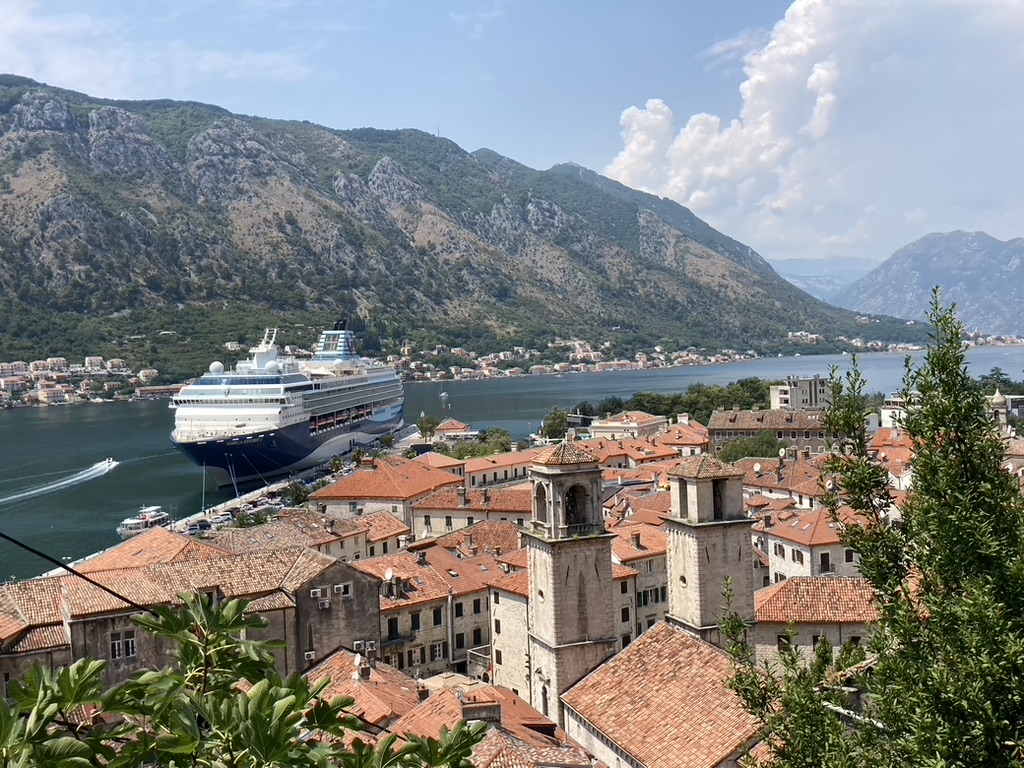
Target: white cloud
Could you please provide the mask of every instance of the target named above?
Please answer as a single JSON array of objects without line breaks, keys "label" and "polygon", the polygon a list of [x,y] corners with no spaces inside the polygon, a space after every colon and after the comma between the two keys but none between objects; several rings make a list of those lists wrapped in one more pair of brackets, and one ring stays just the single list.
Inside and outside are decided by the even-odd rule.
[{"label": "white cloud", "polygon": [[290,82],[303,78],[308,72],[301,52],[266,50],[233,51],[214,46],[201,47],[173,40],[149,43],[135,38],[127,20],[104,20],[94,15],[52,12],[46,4],[0,0],[0,70],[27,76],[45,83],[110,98],[195,98],[196,85],[214,76],[231,81],[275,81]]},{"label": "white cloud", "polygon": [[[843,2],[795,1],[762,46],[745,54],[741,114],[734,120],[698,113],[680,121],[660,98],[622,112],[623,148],[604,172],[628,185],[673,198],[725,232],[773,258],[817,257],[880,258],[932,230],[983,229],[1002,239],[1024,235],[1024,223],[1011,214],[1024,205],[1018,181],[1024,171],[1024,104],[1013,98],[1024,59],[1024,14],[1018,0],[848,0]],[[724,60],[743,48],[743,34],[708,49],[702,57]]]}]

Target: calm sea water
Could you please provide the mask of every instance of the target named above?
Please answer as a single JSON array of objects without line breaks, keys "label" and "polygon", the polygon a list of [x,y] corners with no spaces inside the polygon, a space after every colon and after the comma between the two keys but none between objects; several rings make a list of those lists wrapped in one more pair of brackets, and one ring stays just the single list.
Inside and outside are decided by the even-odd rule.
[{"label": "calm sea water", "polygon": [[[144,505],[159,504],[181,516],[199,512],[205,506],[227,500],[229,493],[206,487],[201,470],[171,447],[168,437],[174,418],[166,400],[130,403],[85,404],[71,407],[27,408],[0,411],[0,531],[59,559],[77,558],[118,543],[115,525]],[[407,384],[407,421],[415,422],[421,412],[438,417],[450,416],[480,429],[495,427],[507,429],[516,440],[526,437],[555,405],[568,409],[585,400],[594,404],[611,395],[626,398],[636,392],[680,393],[693,383],[724,384],[749,376],[773,379],[827,373],[831,365],[848,368],[849,358],[838,356],[806,356],[670,369],[536,376],[494,380]],[[975,377],[998,366],[1015,380],[1024,376],[1024,347],[971,349],[967,358]],[[903,355],[875,354],[859,358],[870,391],[895,391],[902,383]],[[30,577],[51,569],[52,565],[0,539],[0,579]],[[109,471],[98,465],[109,457],[119,463]],[[441,412],[441,391],[448,393],[449,410]]]}]

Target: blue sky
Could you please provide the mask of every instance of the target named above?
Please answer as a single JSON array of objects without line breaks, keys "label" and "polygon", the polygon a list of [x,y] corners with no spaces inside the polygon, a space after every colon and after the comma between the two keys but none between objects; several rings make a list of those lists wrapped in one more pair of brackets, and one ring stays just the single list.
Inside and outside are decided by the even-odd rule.
[{"label": "blue sky", "polygon": [[1024,70],[1024,11],[1019,0],[700,0],[653,0],[649,2],[500,0],[469,1],[194,0],[121,2],[117,0],[0,0],[0,70],[103,97],[188,99],[217,104],[239,113],[308,120],[331,127],[417,128],[447,136],[469,151],[485,146],[537,169],[570,160],[685,205],[707,221],[770,258],[879,260],[928,232],[977,228],[1002,239],[1023,236],[1024,102],[1020,98],[1019,73]]}]

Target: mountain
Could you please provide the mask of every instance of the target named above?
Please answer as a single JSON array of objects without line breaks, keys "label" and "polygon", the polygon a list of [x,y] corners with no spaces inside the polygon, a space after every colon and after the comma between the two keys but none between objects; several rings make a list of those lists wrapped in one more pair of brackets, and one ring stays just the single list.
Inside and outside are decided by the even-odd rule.
[{"label": "mountain", "polygon": [[[863,319],[814,299],[783,280],[750,248],[718,232],[677,203],[630,189],[573,164],[537,171],[485,149],[470,153],[445,139],[415,130],[334,130],[308,123],[235,115],[218,107],[191,102],[106,100],[7,75],[0,77],[0,303],[0,359],[55,335],[70,353],[97,336],[114,336],[128,327],[184,329],[195,336],[231,322],[261,327],[264,321],[318,322],[344,314],[381,346],[405,340],[459,343],[477,349],[570,336],[598,342],[612,335],[635,348],[654,344],[773,349],[789,331],[806,331],[827,337],[864,335]],[[908,329],[897,321],[882,319],[870,325],[871,338],[904,339]]]},{"label": "mountain", "polygon": [[875,267],[879,262],[826,260],[820,259],[768,259],[769,263],[778,274],[792,284],[816,298],[827,301]]},{"label": "mountain", "polygon": [[1024,237],[1002,242],[983,232],[954,231],[930,234],[898,250],[884,262],[833,299],[837,305],[863,312],[895,315],[917,320],[924,319],[934,286],[941,286],[943,301],[957,303],[959,317],[969,330],[997,334],[1024,335]]}]

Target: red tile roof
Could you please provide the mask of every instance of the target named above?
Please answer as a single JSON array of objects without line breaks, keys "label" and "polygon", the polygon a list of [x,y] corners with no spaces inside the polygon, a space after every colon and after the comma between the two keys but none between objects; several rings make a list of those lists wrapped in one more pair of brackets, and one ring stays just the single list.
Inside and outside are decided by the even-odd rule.
[{"label": "red tile roof", "polygon": [[[622,564],[626,564],[655,556],[664,556],[667,551],[668,536],[665,530],[659,527],[640,523],[614,527],[610,531],[616,534],[616,538],[612,540],[612,551]],[[640,542],[639,550],[634,544],[634,536],[639,536]]]},{"label": "red tile roof", "polygon": [[597,458],[592,454],[572,443],[564,441],[544,450],[533,458],[533,463],[550,466],[563,465],[573,465],[593,463],[597,463]]},{"label": "red tile roof", "polygon": [[838,510],[840,523],[835,523],[829,509],[784,511],[774,516],[770,526],[766,526],[764,517],[752,527],[754,531],[763,531],[766,536],[771,536],[793,543],[809,547],[838,545],[841,541],[840,534],[842,525],[857,525],[864,519],[854,514],[853,510],[843,507]]},{"label": "red tile roof", "polygon": [[751,743],[757,732],[757,723],[744,709],[737,695],[727,688],[727,681],[732,676],[732,664],[727,654],[679,629],[663,622],[646,632],[617,655],[583,679],[561,697],[564,703],[647,768],[713,768]]},{"label": "red tile roof", "polygon": [[700,455],[684,458],[678,461],[675,468],[669,472],[670,476],[691,479],[715,479],[742,476],[743,472],[733,465],[724,463],[715,457],[708,454],[700,454]]},{"label": "red tile roof", "polygon": [[360,676],[357,661],[364,661],[360,655],[343,649],[329,656],[306,673],[306,677],[315,684],[327,679],[331,681],[324,693],[325,698],[330,699],[337,696],[350,697],[355,701],[348,711],[376,725],[384,726],[415,708],[419,703],[416,682],[411,678],[386,664],[378,662],[370,665],[368,677],[364,679]]},{"label": "red tile roof", "polygon": [[877,608],[873,600],[874,592],[865,578],[820,577],[794,577],[755,592],[755,609],[758,622],[787,624],[791,622],[814,624],[847,623],[875,623],[878,619]]},{"label": "red tile roof", "polygon": [[456,553],[464,557],[471,556],[470,547],[475,548],[476,552],[489,554],[502,553],[496,557],[503,558],[508,553],[513,553],[520,548],[520,535],[518,527],[514,523],[499,521],[483,521],[458,530],[437,539],[437,546]]},{"label": "red tile roof", "polygon": [[672,447],[659,445],[652,440],[627,438],[613,440],[602,438],[597,438],[576,443],[575,445],[593,454],[601,465],[605,465],[610,463],[618,457],[623,457],[636,464],[665,460],[678,456],[678,451]]},{"label": "red tile roof", "polygon": [[386,456],[374,459],[372,464],[360,466],[354,472],[311,494],[310,498],[315,501],[342,500],[371,500],[382,499],[404,501],[418,498],[445,486],[463,484],[463,478],[448,471],[398,456]]},{"label": "red tile roof", "polygon": [[506,513],[511,515],[528,516],[532,513],[532,492],[529,483],[521,483],[513,486],[501,486],[479,489],[463,490],[463,486],[443,488],[413,503],[414,510],[418,513],[436,511],[448,511],[457,510],[470,514],[474,512],[489,513]]},{"label": "red tile roof", "polygon": [[224,557],[230,551],[222,547],[156,526],[76,565],[76,570],[84,573],[153,564]]}]

